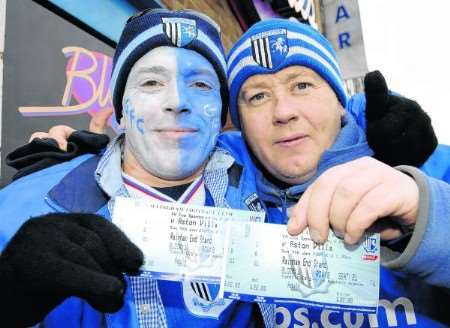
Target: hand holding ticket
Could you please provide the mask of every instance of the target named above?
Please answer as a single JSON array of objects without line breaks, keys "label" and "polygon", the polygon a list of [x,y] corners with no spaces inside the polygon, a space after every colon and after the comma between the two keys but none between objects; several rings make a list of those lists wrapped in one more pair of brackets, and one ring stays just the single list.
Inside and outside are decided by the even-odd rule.
[{"label": "hand holding ticket", "polygon": [[310,306],[371,312],[375,312],[378,302],[379,280],[379,235],[366,236],[362,243],[351,246],[346,245],[331,233],[326,243],[320,245],[313,242],[307,232],[294,237],[287,233],[286,226],[263,223],[265,213],[209,207],[193,206],[174,203],[153,203],[140,199],[120,198],[116,200],[112,219],[143,252],[145,257],[142,271],[156,279],[173,280],[182,280],[186,279],[221,284],[221,291],[225,297],[249,301],[270,302],[297,302]]}]

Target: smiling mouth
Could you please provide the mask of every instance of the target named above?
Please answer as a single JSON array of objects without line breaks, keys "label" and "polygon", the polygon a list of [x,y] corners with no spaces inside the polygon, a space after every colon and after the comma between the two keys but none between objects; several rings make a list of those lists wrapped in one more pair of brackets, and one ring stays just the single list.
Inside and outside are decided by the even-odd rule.
[{"label": "smiling mouth", "polygon": [[168,138],[172,138],[174,139],[186,137],[191,136],[195,134],[199,131],[198,129],[188,128],[165,128],[163,129],[156,129],[155,131],[160,134]]},{"label": "smiling mouth", "polygon": [[284,138],[277,140],[274,144],[279,146],[286,147],[291,147],[296,146],[301,143],[307,139],[307,135],[299,134],[300,135],[296,135]]}]

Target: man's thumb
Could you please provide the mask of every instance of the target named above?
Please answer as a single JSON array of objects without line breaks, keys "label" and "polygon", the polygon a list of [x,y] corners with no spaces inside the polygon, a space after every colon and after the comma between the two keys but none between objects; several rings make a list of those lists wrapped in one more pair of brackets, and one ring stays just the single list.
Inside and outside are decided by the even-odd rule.
[{"label": "man's thumb", "polygon": [[387,109],[389,96],[388,93],[388,89],[385,78],[383,76],[380,71],[374,71],[366,74],[364,80],[366,103],[366,120],[369,122],[381,118],[385,113]]}]

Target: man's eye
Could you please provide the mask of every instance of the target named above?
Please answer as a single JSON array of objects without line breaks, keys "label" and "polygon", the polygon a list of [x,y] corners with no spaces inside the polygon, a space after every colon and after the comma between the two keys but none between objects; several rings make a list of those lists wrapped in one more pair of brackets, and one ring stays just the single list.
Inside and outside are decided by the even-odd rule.
[{"label": "man's eye", "polygon": [[198,82],[194,82],[193,85],[196,88],[204,90],[210,90],[213,88],[208,84],[207,83],[200,81],[196,81]]},{"label": "man's eye", "polygon": [[261,93],[258,93],[250,97],[248,101],[251,103],[255,103],[254,104],[258,103],[262,101],[266,98],[265,94],[263,92],[259,92]]},{"label": "man's eye", "polygon": [[312,84],[307,82],[298,82],[297,84],[296,82],[295,88],[298,90],[304,90],[312,86]]},{"label": "man's eye", "polygon": [[156,80],[146,80],[148,81],[144,81],[141,85],[141,86],[146,87],[155,87],[160,86],[163,84]]}]

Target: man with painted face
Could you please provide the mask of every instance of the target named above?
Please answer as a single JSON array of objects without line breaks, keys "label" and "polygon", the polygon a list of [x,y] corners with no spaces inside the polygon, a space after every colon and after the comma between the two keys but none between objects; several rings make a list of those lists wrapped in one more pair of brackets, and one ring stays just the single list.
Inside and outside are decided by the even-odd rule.
[{"label": "man with painted face", "polygon": [[[218,286],[194,282],[157,281],[143,275],[136,275],[143,261],[142,254],[109,220],[116,196],[135,197],[150,200],[223,207],[244,208],[244,197],[255,190],[253,182],[229,181],[228,171],[234,167],[235,160],[223,149],[213,150],[225,116],[222,107],[227,107],[226,65],[218,26],[207,17],[197,12],[157,10],[144,12],[131,19],[126,25],[115,52],[111,85],[116,116],[126,131],[110,143],[102,156],[84,155],[69,162],[26,176],[0,191],[0,239],[3,252],[0,258],[0,281],[2,292],[0,303],[0,322],[6,326],[24,326],[41,322],[46,327],[164,327],[168,326],[215,327],[224,326],[247,327],[273,323],[273,311],[270,306],[217,299]],[[233,192],[227,187],[232,183],[234,187]]]},{"label": "man with painted face", "polygon": [[[447,308],[450,283],[449,252],[441,246],[447,240],[445,227],[450,226],[450,186],[442,181],[428,178],[413,167],[401,166],[394,169],[370,157],[372,153],[360,128],[346,111],[347,97],[334,51],[328,41],[318,32],[306,25],[287,20],[273,19],[254,24],[238,41],[228,55],[228,80],[230,91],[230,112],[234,125],[241,128],[253,161],[257,164],[256,179],[258,193],[270,223],[288,224],[288,231],[296,236],[308,226],[311,237],[318,243],[325,243],[330,228],[348,244],[355,244],[367,230],[380,231],[383,246],[382,255],[380,306],[377,316],[307,308],[290,304],[278,304],[276,323],[283,327],[309,326],[340,327],[377,327],[398,326],[443,327],[450,323]],[[228,134],[221,142],[236,145],[240,139],[239,135]],[[238,160],[249,160],[242,151],[236,153],[234,145],[228,149]]]}]

